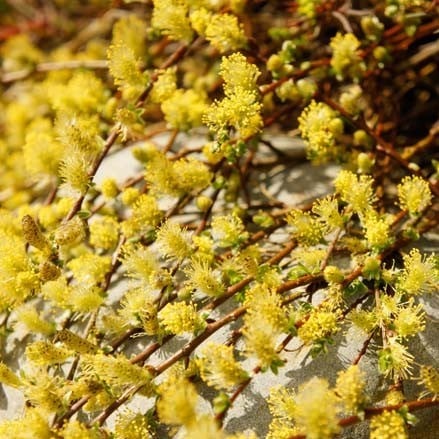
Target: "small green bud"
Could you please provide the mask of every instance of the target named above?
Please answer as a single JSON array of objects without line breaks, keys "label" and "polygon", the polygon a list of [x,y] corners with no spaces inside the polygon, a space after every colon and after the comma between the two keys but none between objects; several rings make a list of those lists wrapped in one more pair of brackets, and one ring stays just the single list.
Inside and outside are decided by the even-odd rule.
[{"label": "small green bud", "polygon": [[391,18],[395,16],[398,12],[398,6],[394,4],[386,7],[384,11],[384,15]]},{"label": "small green bud", "polygon": [[260,211],[252,217],[253,222],[258,225],[264,228],[272,226],[274,223],[274,221],[272,217],[264,212]]},{"label": "small green bud", "polygon": [[336,137],[337,137],[343,134],[344,130],[344,126],[343,122],[341,118],[336,117],[332,119],[329,123],[329,131]]},{"label": "small green bud", "polygon": [[224,196],[224,200],[229,203],[234,203],[237,199],[237,193],[235,192],[226,192]]},{"label": "small green bud", "polygon": [[300,98],[300,94],[295,84],[292,80],[289,80],[280,85],[276,90],[276,95],[283,101],[290,100],[295,101],[299,99]]},{"label": "small green bud", "polygon": [[238,206],[234,206],[232,210],[232,215],[233,215],[239,218],[243,218],[246,212],[242,207]]},{"label": "small green bud", "polygon": [[373,139],[363,130],[356,130],[353,135],[353,139],[354,145],[358,146],[362,146],[368,149],[372,147],[373,143]]},{"label": "small green bud", "polygon": [[186,301],[190,299],[192,295],[193,289],[191,286],[188,286],[181,288],[177,293],[178,298],[182,301]]},{"label": "small green bud", "polygon": [[301,61],[300,68],[302,70],[306,70],[310,69],[312,64],[311,63],[310,61],[303,61],[302,63]]},{"label": "small green bud", "polygon": [[266,65],[268,70],[272,72],[276,72],[280,71],[283,67],[284,63],[281,58],[278,54],[274,54],[269,57],[269,58]]},{"label": "small green bud", "polygon": [[79,218],[84,220],[89,218],[91,216],[91,212],[88,210],[81,210],[79,211],[78,211],[77,215]]},{"label": "small green bud", "polygon": [[292,74],[294,70],[294,66],[291,64],[284,64],[283,68],[282,69],[279,73],[279,76],[285,76],[290,75]]},{"label": "small green bud", "polygon": [[213,403],[213,407],[214,413],[218,415],[219,414],[223,413],[228,409],[231,404],[229,396],[225,393],[221,392],[214,398]]},{"label": "small green bud", "polygon": [[415,229],[411,227],[409,227],[403,231],[403,236],[411,240],[415,241],[419,239],[420,237],[420,236],[419,232]]},{"label": "small green bud", "polygon": [[214,189],[223,189],[226,184],[226,179],[222,176],[220,175],[214,180],[213,185]]},{"label": "small green bud", "polygon": [[420,419],[410,412],[407,406],[405,405],[398,410],[398,413],[403,417],[405,421],[408,425],[413,426],[417,425],[420,421]]},{"label": "small green bud", "polygon": [[389,53],[388,49],[383,46],[377,46],[373,51],[373,55],[375,59],[379,62],[384,64],[389,62],[391,59],[390,53]]},{"label": "small green bud", "polygon": [[206,212],[210,207],[212,204],[212,199],[206,196],[200,196],[196,198],[196,205],[198,209],[202,212]]},{"label": "small green bud", "polygon": [[368,256],[365,261],[362,272],[363,276],[367,278],[368,279],[378,279],[380,275],[380,260],[372,256]]},{"label": "small green bud", "polygon": [[303,276],[310,274],[310,272],[307,268],[300,264],[291,269],[288,273],[287,276],[289,280],[295,280]]},{"label": "small green bud", "polygon": [[344,276],[340,269],[338,267],[334,266],[327,266],[324,270],[324,278],[328,283],[332,284],[336,284],[340,283],[344,280]]},{"label": "small green bud", "polygon": [[366,36],[369,40],[376,41],[380,40],[382,34],[384,29],[384,25],[379,20],[376,16],[364,16],[361,20],[361,27]]},{"label": "small green bud", "polygon": [[358,155],[357,159],[357,163],[358,171],[363,174],[371,173],[370,172],[375,162],[373,158],[368,154],[363,152]]},{"label": "small green bud", "polygon": [[411,37],[412,36],[415,34],[418,28],[419,27],[415,24],[408,24],[404,26],[405,33],[409,36]]},{"label": "small green bud", "polygon": [[297,47],[296,45],[293,41],[289,40],[285,40],[282,45],[281,56],[284,62],[288,63],[292,62],[295,58],[297,51]]},{"label": "small green bud", "polygon": [[273,27],[268,30],[268,34],[271,39],[277,42],[280,42],[285,40],[291,37],[291,32],[289,28],[285,27]]},{"label": "small green bud", "polygon": [[355,295],[365,294],[368,290],[368,288],[361,280],[357,279],[356,279],[347,286],[344,290],[345,293],[347,297],[351,297]]},{"label": "small green bud", "polygon": [[239,174],[235,173],[232,173],[229,177],[227,181],[227,190],[230,191],[236,191],[240,188],[241,180]]},{"label": "small green bud", "polygon": [[302,97],[306,99],[309,99],[316,93],[317,89],[317,85],[313,79],[311,78],[302,78],[297,81],[296,85],[299,92]]}]

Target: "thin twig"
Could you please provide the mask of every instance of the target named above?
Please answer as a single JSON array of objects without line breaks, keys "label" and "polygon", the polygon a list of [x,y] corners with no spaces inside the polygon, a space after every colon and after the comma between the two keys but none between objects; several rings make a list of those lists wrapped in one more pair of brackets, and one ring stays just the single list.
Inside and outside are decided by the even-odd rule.
[{"label": "thin twig", "polygon": [[373,330],[364,342],[362,347],[358,354],[352,362],[353,365],[357,365],[360,361],[361,359],[367,351],[368,347],[374,336],[376,332],[376,328],[375,330]]},{"label": "thin twig", "polygon": [[46,73],[51,71],[68,70],[81,69],[79,68],[96,70],[108,68],[108,60],[64,60],[66,61],[50,62],[45,62],[35,65],[35,67],[11,72],[4,73],[1,77],[1,82],[5,84],[25,79],[35,73]]},{"label": "thin twig", "polygon": [[353,29],[347,18],[339,11],[333,11],[332,14],[342,25],[344,29],[347,33],[353,33]]}]

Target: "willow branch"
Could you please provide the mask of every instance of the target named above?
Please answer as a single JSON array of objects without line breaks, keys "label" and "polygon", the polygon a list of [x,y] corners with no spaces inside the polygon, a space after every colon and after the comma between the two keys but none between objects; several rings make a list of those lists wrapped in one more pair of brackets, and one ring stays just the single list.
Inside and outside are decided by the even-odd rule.
[{"label": "willow branch", "polygon": [[[342,427],[346,427],[361,422],[365,419],[369,419],[384,412],[389,411],[395,411],[405,407],[407,408],[409,412],[412,412],[430,407],[439,406],[439,399],[431,398],[426,398],[419,400],[415,400],[394,405],[390,405],[378,407],[369,407],[364,409],[364,418],[360,417],[356,415],[350,416],[339,420],[338,424]],[[291,435],[288,439],[306,439],[306,435]]]}]

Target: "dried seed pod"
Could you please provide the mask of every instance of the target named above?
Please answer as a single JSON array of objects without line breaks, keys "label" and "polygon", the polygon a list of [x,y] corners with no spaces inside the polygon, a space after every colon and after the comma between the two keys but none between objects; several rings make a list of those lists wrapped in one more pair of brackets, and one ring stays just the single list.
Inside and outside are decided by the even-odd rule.
[{"label": "dried seed pod", "polygon": [[55,265],[55,264],[48,260],[46,260],[40,264],[39,269],[40,277],[43,282],[45,282],[57,279],[60,275],[61,271],[58,266]]},{"label": "dried seed pod", "polygon": [[41,231],[35,220],[29,215],[25,215],[22,219],[22,228],[24,239],[32,246],[41,250],[49,248],[49,243]]}]

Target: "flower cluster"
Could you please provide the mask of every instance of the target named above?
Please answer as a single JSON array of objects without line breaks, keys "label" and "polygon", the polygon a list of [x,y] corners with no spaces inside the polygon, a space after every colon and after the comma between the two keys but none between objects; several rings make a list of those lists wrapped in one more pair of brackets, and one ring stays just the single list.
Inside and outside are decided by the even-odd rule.
[{"label": "flower cluster", "polygon": [[341,170],[334,181],[336,192],[341,196],[342,200],[349,204],[355,213],[362,216],[369,212],[375,199],[372,177],[365,175],[357,176],[349,170]]},{"label": "flower cluster", "polygon": [[136,384],[148,386],[151,379],[149,372],[145,369],[133,364],[124,356],[120,355],[116,357],[104,355],[104,354],[99,353],[94,355],[85,355],[82,367],[84,374],[94,379],[96,378],[110,386],[117,387]]},{"label": "flower cluster", "polygon": [[257,133],[262,128],[262,119],[260,113],[262,107],[259,101],[258,91],[256,89],[256,80],[259,75],[258,69],[254,66],[250,66],[244,56],[238,53],[236,53],[228,57],[223,57],[221,64],[221,73],[225,83],[224,87],[225,97],[223,100],[214,102],[205,114],[204,119],[204,123],[221,138],[223,136],[229,136],[229,130],[232,128],[237,131],[238,135],[244,139]]},{"label": "flower cluster", "polygon": [[299,387],[297,394],[291,394],[278,390],[274,391],[270,396],[270,401],[271,410],[276,419],[270,424],[270,432],[268,436],[271,439],[279,439],[293,436],[305,432],[308,437],[315,439],[331,439],[340,429],[337,416],[338,411],[336,407],[337,397],[334,391],[330,389],[327,381],[320,378],[314,378]]},{"label": "flower cluster", "polygon": [[200,370],[200,374],[203,380],[209,385],[217,389],[226,389],[236,385],[248,379],[248,375],[245,371],[234,358],[233,353],[233,347],[221,345],[211,342],[202,349],[200,357],[196,359],[196,363]]},{"label": "flower cluster", "polygon": [[338,116],[337,113],[324,103],[319,103],[312,101],[303,111],[299,118],[299,128],[302,136],[307,142],[307,154],[310,159],[317,163],[341,158],[343,150],[337,141],[337,137],[341,135],[344,129],[342,121]]},{"label": "flower cluster", "polygon": [[373,417],[371,421],[371,430],[370,439],[407,439],[407,432],[404,421],[401,415],[394,411],[385,411],[381,414]]},{"label": "flower cluster", "polygon": [[258,284],[248,291],[246,298],[247,312],[244,321],[244,325],[243,334],[245,339],[247,354],[256,356],[261,363],[262,367],[266,368],[270,367],[275,368],[277,364],[281,361],[278,353],[276,349],[276,344],[278,336],[287,330],[287,318],[285,310],[282,309],[279,296],[265,284]]},{"label": "flower cluster", "polygon": [[183,40],[187,42],[191,41],[193,35],[193,31],[190,24],[188,14],[189,10],[186,2],[182,0],[164,0],[166,1],[156,0],[154,4],[153,14],[151,22],[152,25],[171,38],[177,40]]},{"label": "flower cluster", "polygon": [[347,413],[359,413],[367,400],[365,393],[365,376],[358,365],[354,365],[343,371],[339,372],[336,383],[335,390],[336,395],[340,398]]},{"label": "flower cluster", "polygon": [[332,310],[321,310],[317,308],[312,311],[302,326],[298,330],[298,336],[307,344],[311,344],[325,339],[338,331],[337,321],[339,317],[339,310],[336,309]]},{"label": "flower cluster", "polygon": [[365,67],[358,50],[360,46],[360,42],[353,33],[341,34],[339,33],[331,39],[330,46],[333,52],[331,60],[331,64],[338,79],[342,79],[347,76],[357,80],[365,69]]},{"label": "flower cluster", "polygon": [[426,293],[432,293],[436,291],[439,280],[439,269],[438,269],[435,255],[424,256],[416,249],[412,249],[409,254],[403,255],[404,263],[404,268],[399,275],[398,284],[397,282],[398,289],[409,295],[418,295]]},{"label": "flower cluster", "polygon": [[180,335],[188,332],[193,333],[197,332],[204,327],[204,322],[203,317],[199,316],[193,304],[187,304],[183,302],[179,302],[175,303],[168,303],[163,309],[159,311],[158,316],[159,325],[163,328],[164,331],[178,335]]},{"label": "flower cluster", "polygon": [[398,191],[399,203],[402,209],[406,209],[411,215],[416,215],[430,205],[432,196],[427,182],[419,177],[415,176],[413,177],[405,177],[398,186]]},{"label": "flower cluster", "polygon": [[196,31],[202,36],[206,38],[212,45],[214,47],[223,53],[228,51],[240,49],[246,45],[247,39],[244,33],[242,25],[239,22],[237,16],[230,14],[212,13],[205,9],[201,8],[193,12],[190,17],[191,24]]}]

